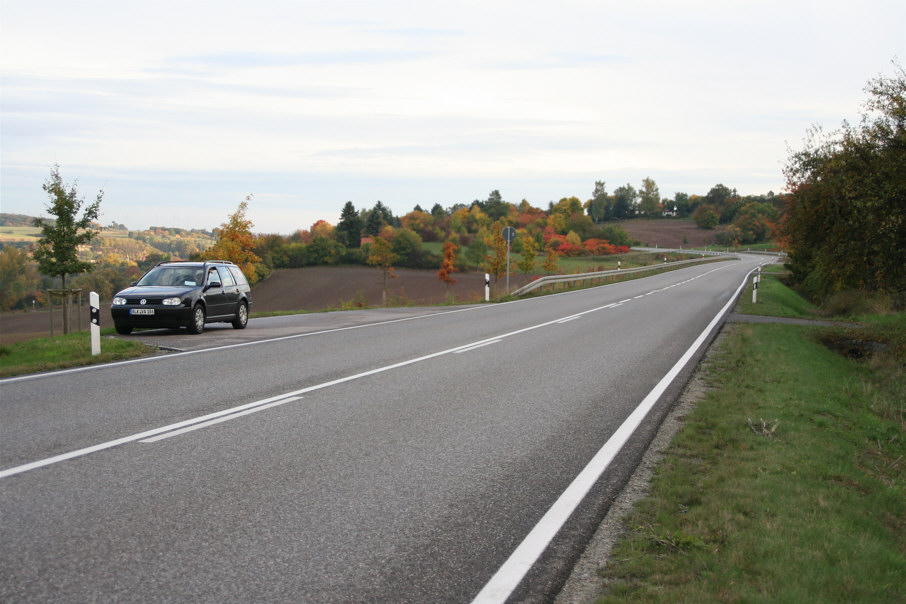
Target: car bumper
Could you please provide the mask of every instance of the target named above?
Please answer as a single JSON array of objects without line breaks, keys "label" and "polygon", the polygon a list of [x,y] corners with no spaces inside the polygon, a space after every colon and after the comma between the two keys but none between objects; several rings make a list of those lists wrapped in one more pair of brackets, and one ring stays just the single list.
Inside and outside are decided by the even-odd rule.
[{"label": "car bumper", "polygon": [[[192,309],[184,306],[175,307],[165,306],[144,306],[140,308],[128,306],[111,307],[112,318],[116,326],[126,326],[136,328],[173,328],[186,326],[192,323]],[[153,311],[153,314],[133,314],[132,310]]]}]

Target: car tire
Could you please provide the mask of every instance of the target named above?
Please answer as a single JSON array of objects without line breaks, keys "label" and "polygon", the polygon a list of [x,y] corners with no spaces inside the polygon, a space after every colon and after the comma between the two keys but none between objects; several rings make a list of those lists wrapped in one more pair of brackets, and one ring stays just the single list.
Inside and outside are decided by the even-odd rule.
[{"label": "car tire", "polygon": [[247,326],[248,320],[248,307],[245,301],[240,302],[237,310],[236,319],[232,323],[233,329],[243,329]]},{"label": "car tire", "polygon": [[205,323],[206,315],[204,307],[200,304],[196,304],[193,310],[192,321],[188,327],[189,332],[193,334],[199,334],[203,332]]},{"label": "car tire", "polygon": [[128,335],[132,333],[134,327],[130,326],[115,325],[115,329],[118,334],[124,335]]}]

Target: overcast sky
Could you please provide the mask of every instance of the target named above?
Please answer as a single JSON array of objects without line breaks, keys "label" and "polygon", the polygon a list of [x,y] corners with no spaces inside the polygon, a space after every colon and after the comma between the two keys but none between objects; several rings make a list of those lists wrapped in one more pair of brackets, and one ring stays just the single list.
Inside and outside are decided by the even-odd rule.
[{"label": "overcast sky", "polygon": [[103,188],[101,223],[119,222],[134,230],[152,225],[209,229],[221,225],[248,194],[254,194],[248,213],[256,232],[289,234],[322,218],[335,225],[346,200],[367,209],[380,200],[401,216],[418,204],[427,209],[485,198],[496,188],[506,201],[543,207],[563,197],[591,198],[595,180],[606,180],[608,191],[652,177],[666,198],[679,191],[702,195],[719,182],[748,195],[783,191],[782,167],[790,147],[799,149],[810,125],[836,130],[844,119],[857,121],[869,79],[893,73],[891,59],[906,63],[906,4],[903,0],[737,1],[398,1],[96,1],[0,0],[0,211],[44,216],[47,198],[41,187],[54,163],[88,202]]}]

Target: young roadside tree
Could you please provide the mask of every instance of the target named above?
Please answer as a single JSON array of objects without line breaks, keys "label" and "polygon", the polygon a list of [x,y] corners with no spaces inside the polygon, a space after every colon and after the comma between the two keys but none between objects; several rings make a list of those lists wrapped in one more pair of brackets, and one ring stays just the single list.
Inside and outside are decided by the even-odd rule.
[{"label": "young roadside tree", "polygon": [[450,287],[458,281],[451,275],[459,270],[455,265],[456,252],[459,247],[452,241],[446,241],[443,245],[443,260],[440,268],[437,273],[438,279],[447,284],[448,298],[450,297]]},{"label": "young roadside tree", "polygon": [[[61,277],[62,289],[66,291],[66,278],[68,274],[76,274],[90,271],[93,266],[90,262],[80,261],[78,257],[78,247],[87,244],[97,235],[97,231],[91,230],[91,222],[98,219],[100,206],[103,196],[103,191],[99,192],[95,201],[84,208],[81,218],[77,218],[84,201],[78,198],[76,184],[68,187],[64,184],[59,173],[59,166],[54,164],[49,180],[41,187],[51,197],[51,202],[45,209],[56,218],[53,224],[42,218],[35,219],[33,225],[42,229],[42,236],[37,243],[33,255],[42,274]],[[70,331],[69,319],[72,297],[70,292],[63,295],[63,333],[67,335]]]},{"label": "young roadside tree", "polygon": [[489,246],[489,250],[484,259],[483,267],[485,271],[494,277],[495,285],[501,276],[505,276],[507,272],[507,253],[508,245],[503,236],[503,230],[507,225],[505,221],[501,219],[494,224],[490,230],[491,232],[485,242]]},{"label": "young roadside tree", "polygon": [[218,238],[217,242],[201,254],[202,259],[211,259],[228,260],[239,266],[251,285],[255,283],[260,279],[256,265],[262,261],[254,252],[255,238],[251,231],[252,221],[246,218],[248,203],[252,198],[251,193],[229,217],[228,221],[222,224],[217,234]]},{"label": "young roadside tree", "polygon": [[558,264],[559,254],[556,250],[554,245],[548,245],[545,249],[545,259],[542,264],[542,268],[549,274],[553,274],[558,268]]},{"label": "young roadside tree", "polygon": [[45,209],[56,218],[53,223],[42,218],[35,219],[33,225],[42,229],[42,235],[36,246],[33,256],[43,274],[62,277],[62,288],[66,288],[66,275],[91,271],[92,263],[78,260],[77,251],[78,247],[91,241],[99,233],[91,229],[91,222],[97,220],[104,192],[100,190],[95,201],[84,208],[81,218],[77,217],[85,199],[79,199],[75,183],[67,189],[59,173],[59,165],[53,165],[50,178],[41,188],[50,196],[51,202]]},{"label": "young roadside tree", "polygon": [[521,244],[522,248],[521,255],[521,260],[517,263],[517,267],[525,274],[529,274],[535,270],[536,256],[535,241],[530,235],[523,235],[521,238]]},{"label": "young roadside tree", "polygon": [[382,306],[387,307],[387,280],[391,278],[396,278],[393,266],[398,259],[392,250],[392,243],[387,239],[378,236],[370,245],[367,260],[367,264],[378,267],[382,272]]}]

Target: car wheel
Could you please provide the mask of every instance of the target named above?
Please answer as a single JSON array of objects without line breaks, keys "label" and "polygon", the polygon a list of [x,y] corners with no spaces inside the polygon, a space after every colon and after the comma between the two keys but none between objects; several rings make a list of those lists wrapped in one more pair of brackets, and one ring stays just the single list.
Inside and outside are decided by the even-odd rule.
[{"label": "car wheel", "polygon": [[124,335],[128,335],[132,333],[133,327],[129,326],[115,325],[115,329],[118,334]]},{"label": "car wheel", "polygon": [[206,315],[204,307],[200,304],[198,304],[194,307],[192,321],[188,328],[190,333],[195,334],[199,334],[203,332],[204,328]]},{"label": "car wheel", "polygon": [[240,302],[237,312],[235,320],[232,322],[232,326],[236,329],[244,329],[248,322],[248,308],[246,302]]}]

